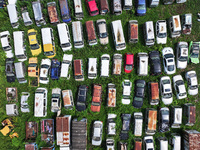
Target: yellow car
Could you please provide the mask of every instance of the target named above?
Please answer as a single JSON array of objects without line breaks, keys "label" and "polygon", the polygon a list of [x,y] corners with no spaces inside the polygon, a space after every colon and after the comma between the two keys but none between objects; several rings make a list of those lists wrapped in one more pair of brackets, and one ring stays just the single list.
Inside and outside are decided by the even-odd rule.
[{"label": "yellow car", "polygon": [[41,49],[41,45],[39,43],[36,38],[37,32],[37,31],[33,29],[29,29],[31,30],[28,30],[28,36],[31,52],[33,56],[35,56],[39,55],[42,51]]}]

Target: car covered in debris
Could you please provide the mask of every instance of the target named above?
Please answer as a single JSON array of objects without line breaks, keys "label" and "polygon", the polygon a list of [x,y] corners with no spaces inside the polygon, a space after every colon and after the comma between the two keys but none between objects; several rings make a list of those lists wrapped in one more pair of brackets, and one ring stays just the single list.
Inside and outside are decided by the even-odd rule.
[{"label": "car covered in debris", "polygon": [[108,107],[116,107],[116,89],[115,84],[109,83],[108,86],[108,94],[107,103]]},{"label": "car covered in debris", "polygon": [[94,112],[100,112],[102,99],[102,86],[99,84],[94,84],[93,93],[92,101],[91,106],[91,111]]},{"label": "car covered in debris", "polygon": [[185,69],[187,67],[188,57],[188,43],[186,42],[178,42],[176,50],[177,67],[177,68],[181,69]]},{"label": "car covered in debris", "polygon": [[50,67],[51,67],[51,63],[50,59],[42,59],[41,63],[40,72],[40,78],[39,82],[43,84],[48,84],[49,82],[49,76],[48,78]]},{"label": "car covered in debris", "polygon": [[28,72],[28,76],[31,77],[38,77],[39,75],[39,70],[37,62],[38,63],[37,57],[31,57],[33,58],[29,58]]},{"label": "car covered in debris", "polygon": [[21,99],[21,112],[30,112],[29,106],[28,103],[28,99],[30,95],[30,93],[28,92],[22,92]]},{"label": "car covered in debris", "polygon": [[122,116],[122,122],[123,126],[122,124],[122,129],[120,133],[120,139],[123,140],[127,140],[129,137],[129,133],[131,118],[131,114],[122,114],[121,118]]},{"label": "car covered in debris", "polygon": [[122,83],[123,89],[123,93],[122,104],[130,104],[131,91],[132,87],[132,82],[129,80],[124,80]]},{"label": "car covered in debris", "polygon": [[159,131],[162,132],[166,132],[170,130],[170,117],[169,108],[165,107],[164,107],[160,109],[159,112]]},{"label": "car covered in debris", "polygon": [[184,16],[183,14],[181,18],[182,24],[182,33],[187,35],[191,34],[192,26],[192,14],[184,14]]},{"label": "car covered in debris", "polygon": [[122,54],[114,54],[113,59],[113,74],[116,75],[121,75],[121,71],[122,61]]},{"label": "car covered in debris", "polygon": [[198,93],[198,84],[196,71],[188,71],[185,75],[185,77],[188,83],[188,91],[189,95],[197,95]]},{"label": "car covered in debris", "polygon": [[104,45],[108,44],[109,40],[108,37],[108,33],[106,24],[106,20],[104,19],[100,19],[96,21],[97,27],[98,36],[100,40],[100,42],[103,46]]},{"label": "car covered in debris", "polygon": [[92,141],[92,145],[96,146],[100,146],[102,141],[103,126],[103,122],[101,121],[95,121],[93,125],[93,132]]},{"label": "car covered in debris", "polygon": [[117,116],[116,114],[110,114],[109,112],[107,119],[107,123],[108,133],[106,134],[111,135],[116,135],[116,124],[115,120]]},{"label": "car covered in debris", "polygon": [[7,58],[6,61],[5,71],[6,75],[7,82],[15,82],[15,78],[17,77],[15,77],[14,64],[14,59],[12,58]]},{"label": "car covered in debris", "polygon": [[55,23],[59,23],[60,21],[59,20],[57,11],[56,6],[56,2],[48,2],[47,5],[48,14],[49,14],[50,23],[55,24]]}]

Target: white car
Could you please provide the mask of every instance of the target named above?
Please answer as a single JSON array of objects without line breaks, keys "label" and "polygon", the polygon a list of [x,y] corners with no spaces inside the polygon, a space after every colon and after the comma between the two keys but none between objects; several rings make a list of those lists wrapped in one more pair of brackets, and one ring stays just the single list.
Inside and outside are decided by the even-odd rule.
[{"label": "white car", "polygon": [[118,116],[115,114],[108,114],[107,123],[108,131],[108,135],[116,135],[116,127],[115,118]]},{"label": "white car", "polygon": [[69,72],[72,62],[73,55],[69,54],[64,54],[63,56],[63,60],[61,66],[61,70],[60,77],[61,77],[65,78],[70,79],[70,73]]},{"label": "white car", "polygon": [[156,36],[157,44],[166,44],[167,42],[167,25],[165,20],[158,20],[156,23]]},{"label": "white car", "polygon": [[178,42],[176,52],[177,67],[177,68],[181,69],[185,69],[187,67],[188,57],[188,43],[186,42]]},{"label": "white car", "polygon": [[123,93],[122,104],[130,104],[130,98],[131,94],[132,82],[129,81],[131,80],[125,80],[122,82],[123,88]]},{"label": "white car", "polygon": [[94,127],[92,141],[92,145],[96,146],[100,146],[102,142],[102,134],[103,126],[103,122],[99,121],[95,121],[94,124],[93,129]]},{"label": "white car", "polygon": [[30,95],[30,93],[28,92],[22,92],[21,99],[21,111],[24,112],[30,112],[29,106],[28,103],[28,99]]},{"label": "white car", "polygon": [[173,100],[172,93],[172,89],[170,77],[166,76],[162,76],[164,77],[161,77],[160,82],[160,88],[162,100],[165,105],[167,105],[171,104]]},{"label": "white car", "polygon": [[14,54],[12,52],[12,48],[10,44],[10,40],[9,42],[10,38],[10,35],[9,31],[3,31],[5,32],[1,32],[0,35],[2,48],[5,52],[6,53],[6,57],[9,58],[13,58],[14,56]]},{"label": "white car", "polygon": [[188,71],[185,75],[185,77],[188,83],[188,91],[189,95],[197,95],[198,93],[198,85],[197,76],[195,71]]},{"label": "white car", "polygon": [[145,136],[144,139],[144,144],[145,150],[154,150],[154,145],[153,136]]},{"label": "white car", "polygon": [[108,54],[103,54],[101,57],[101,72],[100,76],[103,77],[109,77],[109,69],[110,55]]},{"label": "white car", "polygon": [[41,64],[40,73],[40,77],[39,82],[43,84],[48,84],[49,80],[49,76],[48,78],[50,67],[51,67],[51,63],[50,59],[42,59]]},{"label": "white car", "polygon": [[61,89],[59,88],[53,88],[52,91],[51,106],[51,112],[57,112],[61,110]]},{"label": "white car", "polygon": [[107,138],[106,141],[107,150],[114,150],[114,139],[112,138]]},{"label": "white car", "polygon": [[177,75],[173,77],[174,88],[176,92],[177,99],[183,99],[187,97],[186,89],[184,83],[183,79],[181,75]]},{"label": "white car", "polygon": [[166,74],[170,75],[175,73],[176,71],[176,69],[175,62],[173,49],[170,47],[165,47],[162,51],[163,58],[164,70]]}]

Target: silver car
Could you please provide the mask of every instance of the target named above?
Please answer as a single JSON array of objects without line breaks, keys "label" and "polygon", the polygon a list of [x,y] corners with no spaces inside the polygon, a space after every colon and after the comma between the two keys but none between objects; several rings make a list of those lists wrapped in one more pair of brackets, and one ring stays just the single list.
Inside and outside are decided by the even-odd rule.
[{"label": "silver car", "polygon": [[108,34],[106,24],[106,20],[104,19],[101,19],[97,20],[96,24],[97,22],[97,28],[98,34],[100,41],[101,44],[104,45],[108,44]]}]

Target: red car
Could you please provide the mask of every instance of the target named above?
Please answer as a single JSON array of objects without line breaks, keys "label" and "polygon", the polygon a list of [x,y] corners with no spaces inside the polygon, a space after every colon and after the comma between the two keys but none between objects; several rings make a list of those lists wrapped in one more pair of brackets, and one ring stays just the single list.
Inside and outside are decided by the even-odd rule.
[{"label": "red car", "polygon": [[90,16],[95,16],[99,14],[99,11],[95,0],[86,0],[87,5]]},{"label": "red car", "polygon": [[101,103],[102,99],[101,100],[102,94],[102,86],[97,84],[94,84],[93,93],[92,102],[91,107],[91,111],[94,112],[100,112],[101,107]]},{"label": "red car", "polygon": [[125,62],[124,69],[126,73],[131,73],[132,69],[133,71],[134,65],[134,54],[130,53],[126,53],[125,56]]}]

